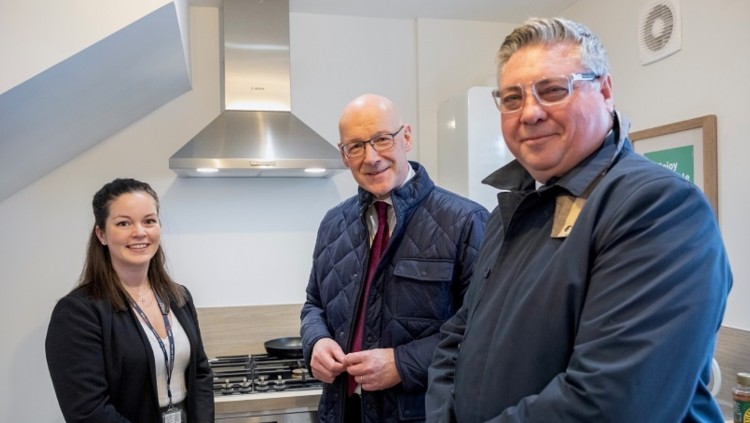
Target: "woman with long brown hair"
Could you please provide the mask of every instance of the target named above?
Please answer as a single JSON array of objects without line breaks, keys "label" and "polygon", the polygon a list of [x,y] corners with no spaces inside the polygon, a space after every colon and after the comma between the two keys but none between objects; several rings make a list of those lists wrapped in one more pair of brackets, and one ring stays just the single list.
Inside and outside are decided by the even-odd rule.
[{"label": "woman with long brown hair", "polygon": [[159,197],[148,184],[134,179],[116,179],[101,188],[93,198],[94,224],[89,241],[85,264],[78,285],[57,303],[53,311],[46,339],[47,363],[62,412],[67,422],[214,422],[213,379],[203,347],[195,308],[188,290],[171,279],[165,267],[165,257],[160,241]]}]

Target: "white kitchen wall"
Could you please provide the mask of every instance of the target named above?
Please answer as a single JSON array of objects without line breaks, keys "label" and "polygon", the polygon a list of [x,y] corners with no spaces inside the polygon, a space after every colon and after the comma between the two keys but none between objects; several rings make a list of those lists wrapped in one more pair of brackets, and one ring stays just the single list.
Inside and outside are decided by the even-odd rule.
[{"label": "white kitchen wall", "polygon": [[718,153],[719,219],[734,275],[734,285],[730,294],[724,321],[725,325],[746,330],[750,329],[750,263],[747,259],[750,249],[750,228],[747,224],[747,214],[750,207],[750,192],[745,181],[750,145],[747,141],[747,117],[750,110],[750,85],[744,83],[750,70],[750,55],[746,54],[750,40],[750,27],[747,23],[750,12],[750,3],[746,0],[680,0],[682,15],[682,50],[662,60],[642,67],[639,62],[637,46],[638,10],[651,1],[643,0],[626,2],[583,0],[565,12],[567,17],[584,22],[603,39],[610,56],[616,107],[631,118],[634,131],[711,114],[718,115]]},{"label": "white kitchen wall", "polygon": [[420,142],[423,147],[419,156],[421,162],[434,174],[439,184],[440,177],[438,173],[437,122],[439,106],[452,97],[464,92],[471,86],[496,85],[495,74],[495,55],[500,44],[504,38],[515,26],[514,24],[485,22],[419,19],[417,29],[419,62],[418,76],[419,92],[419,120],[421,131]]},{"label": "white kitchen wall", "polygon": [[[290,21],[291,33],[292,111],[325,138],[334,143],[338,142],[338,116],[343,107],[356,96],[369,92],[384,95],[394,101],[404,121],[412,124],[412,128],[418,138],[417,105],[417,46],[414,31],[415,24],[412,20],[364,18],[292,13]],[[410,156],[416,160],[420,143],[418,139]]]}]

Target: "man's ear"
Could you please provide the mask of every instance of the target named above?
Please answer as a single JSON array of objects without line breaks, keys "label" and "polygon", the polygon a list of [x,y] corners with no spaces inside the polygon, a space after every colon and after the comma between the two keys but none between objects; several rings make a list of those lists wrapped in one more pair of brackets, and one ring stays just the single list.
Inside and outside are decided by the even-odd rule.
[{"label": "man's ear", "polygon": [[602,77],[600,83],[600,92],[604,99],[605,104],[608,106],[608,110],[610,113],[614,111],[614,105],[612,85],[611,75],[607,74],[607,75]]},{"label": "man's ear", "polygon": [[407,152],[411,151],[412,147],[411,127],[410,124],[405,124],[403,129],[404,143],[405,151]]}]

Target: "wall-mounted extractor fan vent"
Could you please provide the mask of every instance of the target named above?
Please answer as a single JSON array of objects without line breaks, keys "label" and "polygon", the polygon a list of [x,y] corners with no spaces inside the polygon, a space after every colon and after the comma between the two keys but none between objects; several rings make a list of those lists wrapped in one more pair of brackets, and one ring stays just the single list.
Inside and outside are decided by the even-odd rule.
[{"label": "wall-mounted extractor fan vent", "polygon": [[681,25],[679,0],[658,0],[648,4],[642,8],[639,15],[638,30],[640,63],[643,65],[651,63],[664,58],[680,50],[681,46]]}]

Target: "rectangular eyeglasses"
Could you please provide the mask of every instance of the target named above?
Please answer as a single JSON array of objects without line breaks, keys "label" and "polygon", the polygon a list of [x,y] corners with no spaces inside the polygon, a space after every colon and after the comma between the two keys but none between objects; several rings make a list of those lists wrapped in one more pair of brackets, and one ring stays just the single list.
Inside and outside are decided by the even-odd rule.
[{"label": "rectangular eyeglasses", "polygon": [[[530,86],[532,94],[538,103],[544,106],[550,106],[564,102],[572,93],[575,81],[594,81],[601,76],[591,72],[587,73],[574,73],[568,76],[561,76],[549,77],[534,81],[525,85]],[[492,96],[497,106],[501,113],[513,113],[522,109],[526,99],[526,90],[523,84],[517,84],[492,91]]]},{"label": "rectangular eyeglasses", "polygon": [[379,134],[366,141],[351,142],[344,144],[340,144],[340,147],[345,156],[350,158],[362,156],[365,152],[366,144],[370,144],[373,149],[378,152],[385,151],[393,147],[395,143],[394,139],[399,132],[404,128],[404,124],[398,130],[392,133],[385,133]]}]

